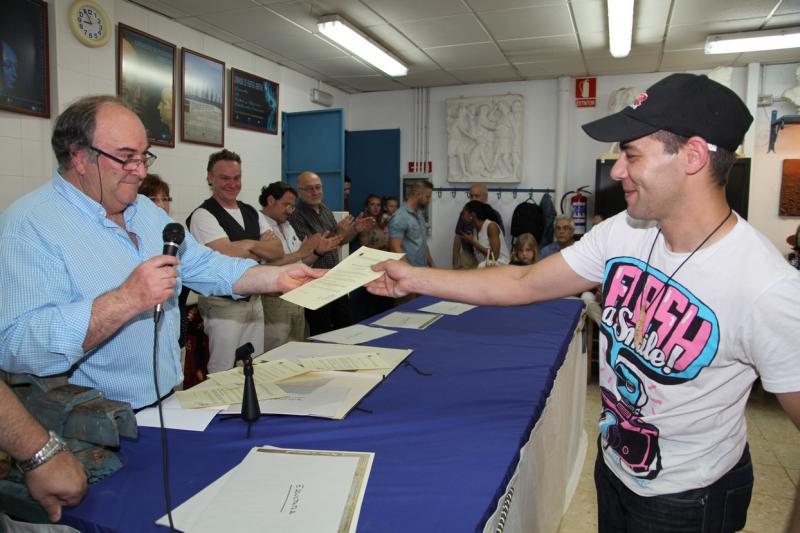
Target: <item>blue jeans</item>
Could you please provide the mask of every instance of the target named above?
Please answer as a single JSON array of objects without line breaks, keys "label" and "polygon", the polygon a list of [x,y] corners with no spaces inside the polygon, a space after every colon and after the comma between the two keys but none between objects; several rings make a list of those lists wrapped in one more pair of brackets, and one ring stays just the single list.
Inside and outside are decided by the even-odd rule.
[{"label": "blue jeans", "polygon": [[604,463],[602,447],[599,443],[594,473],[598,506],[598,533],[727,533],[744,529],[753,486],[753,469],[747,445],[739,462],[718,480],[709,486],[679,493],[650,497],[641,496],[628,489]]}]

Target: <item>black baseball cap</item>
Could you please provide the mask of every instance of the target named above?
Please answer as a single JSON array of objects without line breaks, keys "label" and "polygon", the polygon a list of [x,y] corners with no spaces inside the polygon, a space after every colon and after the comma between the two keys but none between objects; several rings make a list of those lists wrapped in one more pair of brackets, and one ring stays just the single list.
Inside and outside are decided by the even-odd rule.
[{"label": "black baseball cap", "polygon": [[732,90],[702,75],[679,73],[664,78],[639,95],[633,103],[616,113],[583,125],[583,130],[591,137],[599,141],[626,141],[640,138],[660,130],[665,130],[684,137],[698,136],[713,144],[734,152],[741,143],[753,120],[752,116],[743,102]]}]

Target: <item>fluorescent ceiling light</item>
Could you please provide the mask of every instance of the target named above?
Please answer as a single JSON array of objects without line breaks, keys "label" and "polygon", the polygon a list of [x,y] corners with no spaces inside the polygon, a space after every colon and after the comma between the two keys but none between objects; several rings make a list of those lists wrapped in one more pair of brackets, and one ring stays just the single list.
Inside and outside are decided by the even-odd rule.
[{"label": "fluorescent ceiling light", "polygon": [[634,4],[634,0],[607,0],[609,33],[609,47],[611,55],[616,58],[623,58],[629,55],[631,48],[633,18]]},{"label": "fluorescent ceiling light", "polygon": [[770,30],[714,35],[708,35],[705,44],[705,54],[720,54],[782,49],[800,47],[800,27]]},{"label": "fluorescent ceiling light", "polygon": [[324,35],[357,56],[389,75],[394,77],[407,75],[408,68],[339,15],[330,15],[318,19],[318,29]]}]

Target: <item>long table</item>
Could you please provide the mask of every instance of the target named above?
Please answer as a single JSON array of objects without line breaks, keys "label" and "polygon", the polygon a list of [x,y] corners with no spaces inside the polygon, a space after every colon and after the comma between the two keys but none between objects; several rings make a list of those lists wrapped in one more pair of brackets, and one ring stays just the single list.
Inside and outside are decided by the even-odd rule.
[{"label": "long table", "polygon": [[[376,452],[358,524],[358,532],[403,532],[532,531],[553,531],[569,498],[570,486],[579,473],[585,439],[581,431],[585,384],[585,367],[580,339],[582,301],[569,299],[518,307],[479,307],[460,316],[444,316],[425,330],[403,330],[369,344],[378,346],[415,349],[413,354],[366,397],[343,421],[283,416],[265,416],[255,423],[248,441],[243,421],[215,419],[204,432],[168,430],[172,503],[177,506],[240,462],[250,447],[261,445],[295,448]],[[140,428],[138,440],[123,440],[119,455],[126,466],[93,486],[80,506],[65,510],[62,522],[85,532],[130,532],[165,531],[153,523],[165,512],[161,473],[160,435],[156,428]],[[398,308],[409,312],[437,301],[423,296]]]}]

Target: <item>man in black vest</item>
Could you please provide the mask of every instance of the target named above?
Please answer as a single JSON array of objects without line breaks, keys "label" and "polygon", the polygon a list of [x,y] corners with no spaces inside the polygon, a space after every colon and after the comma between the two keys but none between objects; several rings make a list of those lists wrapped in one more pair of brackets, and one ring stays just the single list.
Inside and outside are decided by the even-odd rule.
[{"label": "man in black vest", "polygon": [[[280,240],[273,235],[263,214],[251,206],[237,200],[241,187],[241,158],[235,153],[224,149],[210,155],[207,170],[207,179],[213,195],[190,215],[187,223],[193,236],[201,243],[225,255],[249,258],[261,261],[273,261],[283,256],[283,250]],[[230,369],[234,363],[235,350],[244,343],[251,342],[257,355],[263,351],[264,323],[262,303],[259,295],[251,295],[248,299],[234,300],[228,297],[199,297],[198,306],[209,341],[210,356],[208,366],[209,373]]]}]

